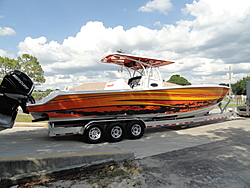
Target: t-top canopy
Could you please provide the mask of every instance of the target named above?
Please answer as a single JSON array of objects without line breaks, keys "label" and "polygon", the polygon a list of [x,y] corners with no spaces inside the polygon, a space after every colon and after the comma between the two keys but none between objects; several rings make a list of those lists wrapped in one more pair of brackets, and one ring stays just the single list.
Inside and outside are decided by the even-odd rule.
[{"label": "t-top canopy", "polygon": [[144,67],[145,68],[155,68],[166,65],[174,63],[175,62],[156,59],[144,57],[140,57],[131,55],[123,54],[111,54],[101,59],[101,62],[106,63],[111,63],[123,66],[130,69],[136,70],[143,69],[143,65]]}]

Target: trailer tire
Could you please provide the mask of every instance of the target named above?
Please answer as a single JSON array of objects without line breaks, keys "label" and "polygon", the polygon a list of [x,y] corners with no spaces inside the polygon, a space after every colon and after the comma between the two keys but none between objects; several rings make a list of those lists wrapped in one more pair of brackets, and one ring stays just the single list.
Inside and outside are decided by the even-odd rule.
[{"label": "trailer tire", "polygon": [[84,133],[84,137],[88,143],[98,143],[102,141],[103,135],[103,130],[101,126],[97,124],[94,124],[92,125],[86,129]]},{"label": "trailer tire", "polygon": [[122,141],[125,135],[125,131],[123,126],[122,123],[118,122],[114,122],[112,123],[107,126],[106,133],[107,135],[106,140],[110,142],[117,142]]},{"label": "trailer tire", "polygon": [[129,122],[126,128],[127,130],[127,137],[130,139],[138,139],[142,137],[144,133],[144,130],[145,126],[143,122],[139,121],[132,121],[130,122]]}]

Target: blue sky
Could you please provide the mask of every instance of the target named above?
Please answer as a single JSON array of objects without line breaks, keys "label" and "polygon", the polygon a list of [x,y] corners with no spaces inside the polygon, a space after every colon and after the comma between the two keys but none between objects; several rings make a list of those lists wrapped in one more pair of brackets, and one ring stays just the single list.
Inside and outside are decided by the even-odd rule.
[{"label": "blue sky", "polygon": [[14,58],[24,53],[37,57],[44,70],[47,82],[39,87],[44,89],[49,88],[63,88],[69,85],[77,86],[85,82],[96,82],[112,80],[118,77],[117,68],[103,65],[99,63],[99,59],[105,54],[114,52],[118,49],[122,49],[128,53],[139,55],[148,56],[175,61],[176,63],[162,70],[163,78],[167,80],[172,74],[179,74],[185,77],[193,84],[218,84],[223,82],[228,83],[227,69],[230,65],[233,70],[232,82],[249,75],[250,65],[250,2],[246,0],[199,0],[195,1],[189,0],[129,0],[125,1],[109,0],[0,0],[0,56]]},{"label": "blue sky", "polygon": [[141,25],[153,29],[158,29],[159,25],[154,24],[159,21],[163,24],[174,24],[183,17],[180,9],[184,8],[186,3],[193,2],[190,0],[177,0],[172,2],[172,7],[166,14],[160,14],[156,11],[151,13],[138,11],[138,8],[146,4],[149,1],[141,0],[129,0],[125,1],[109,0],[102,1],[100,0],[25,0],[0,0],[0,23],[2,27],[9,27],[15,30],[16,34],[6,37],[0,37],[1,49],[8,51],[10,53],[14,53],[18,50],[16,47],[20,41],[24,40],[27,37],[37,38],[42,36],[46,37],[48,41],[54,40],[61,44],[64,39],[75,35],[83,25],[90,21],[101,21],[107,27],[115,27],[120,25],[127,29]]}]

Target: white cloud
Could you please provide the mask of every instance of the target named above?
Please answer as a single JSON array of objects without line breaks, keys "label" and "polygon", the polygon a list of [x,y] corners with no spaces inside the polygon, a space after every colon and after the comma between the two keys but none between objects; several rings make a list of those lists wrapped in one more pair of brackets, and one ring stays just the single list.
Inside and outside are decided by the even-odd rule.
[{"label": "white cloud", "polygon": [[5,57],[12,58],[12,59],[16,57],[12,54],[9,54],[5,51],[1,49],[0,50],[0,57]]},{"label": "white cloud", "polygon": [[154,26],[158,26],[161,27],[162,25],[160,21],[158,21],[154,23]]},{"label": "white cloud", "polygon": [[170,9],[171,9],[172,5],[170,1],[172,0],[154,0],[152,1],[148,1],[146,5],[139,8],[138,11],[144,12],[148,12],[159,11],[160,13],[167,14]]},{"label": "white cloud", "polygon": [[11,35],[15,35],[16,33],[14,30],[8,27],[0,27],[0,36]]},{"label": "white cloud", "polygon": [[[206,84],[215,82],[219,83],[228,82],[225,68],[230,66],[234,67],[234,76],[233,81],[240,79],[242,75],[249,74],[250,55],[250,1],[240,0],[237,1],[237,9],[234,0],[221,1],[209,0],[201,0],[187,5],[183,12],[194,16],[194,20],[180,20],[174,25],[164,25],[158,30],[153,30],[143,26],[139,26],[126,30],[121,25],[113,28],[105,27],[102,22],[87,22],[75,36],[68,37],[61,45],[55,41],[48,42],[46,37],[34,38],[27,37],[23,42],[19,43],[19,55],[26,53],[36,56],[42,64],[47,80],[45,86],[65,88],[70,82],[80,84],[84,82],[90,82],[107,81],[109,76],[113,79],[118,76],[117,73],[118,67],[110,65],[105,65],[99,62],[100,58],[107,53],[113,52],[119,49],[123,50],[127,53],[155,57],[176,61],[176,63],[162,68],[163,78],[167,79],[173,74],[177,73],[185,77],[194,84]],[[65,83],[60,75],[71,75]]]}]

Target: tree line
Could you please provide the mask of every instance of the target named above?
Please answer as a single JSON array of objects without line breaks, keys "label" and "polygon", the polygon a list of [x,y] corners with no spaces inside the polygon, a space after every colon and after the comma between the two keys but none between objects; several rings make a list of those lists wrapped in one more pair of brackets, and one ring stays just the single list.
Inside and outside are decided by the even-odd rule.
[{"label": "tree line", "polygon": [[231,88],[232,86],[232,89],[233,93],[237,95],[246,95],[246,82],[249,81],[250,81],[250,77],[248,76],[246,77],[244,77],[236,82],[235,84],[232,84]]},{"label": "tree line", "polygon": [[[233,94],[238,95],[246,95],[246,82],[249,81],[250,81],[250,77],[248,76],[246,77],[244,77],[236,82],[237,83],[231,84],[231,85]],[[166,82],[168,82],[180,85],[191,85],[191,84],[186,78],[179,76],[181,75],[175,74],[177,75],[172,75],[168,81]],[[220,84],[218,85],[224,85],[229,87],[229,84],[222,83]]]},{"label": "tree line", "polygon": [[16,58],[18,59],[13,59],[6,57],[1,57],[0,55],[0,82],[1,82],[4,76],[9,72],[15,70],[19,70],[27,74],[33,81],[35,85],[39,85],[45,82],[46,80],[44,77],[44,72],[37,58],[28,54],[23,54],[22,56],[18,57]]}]

